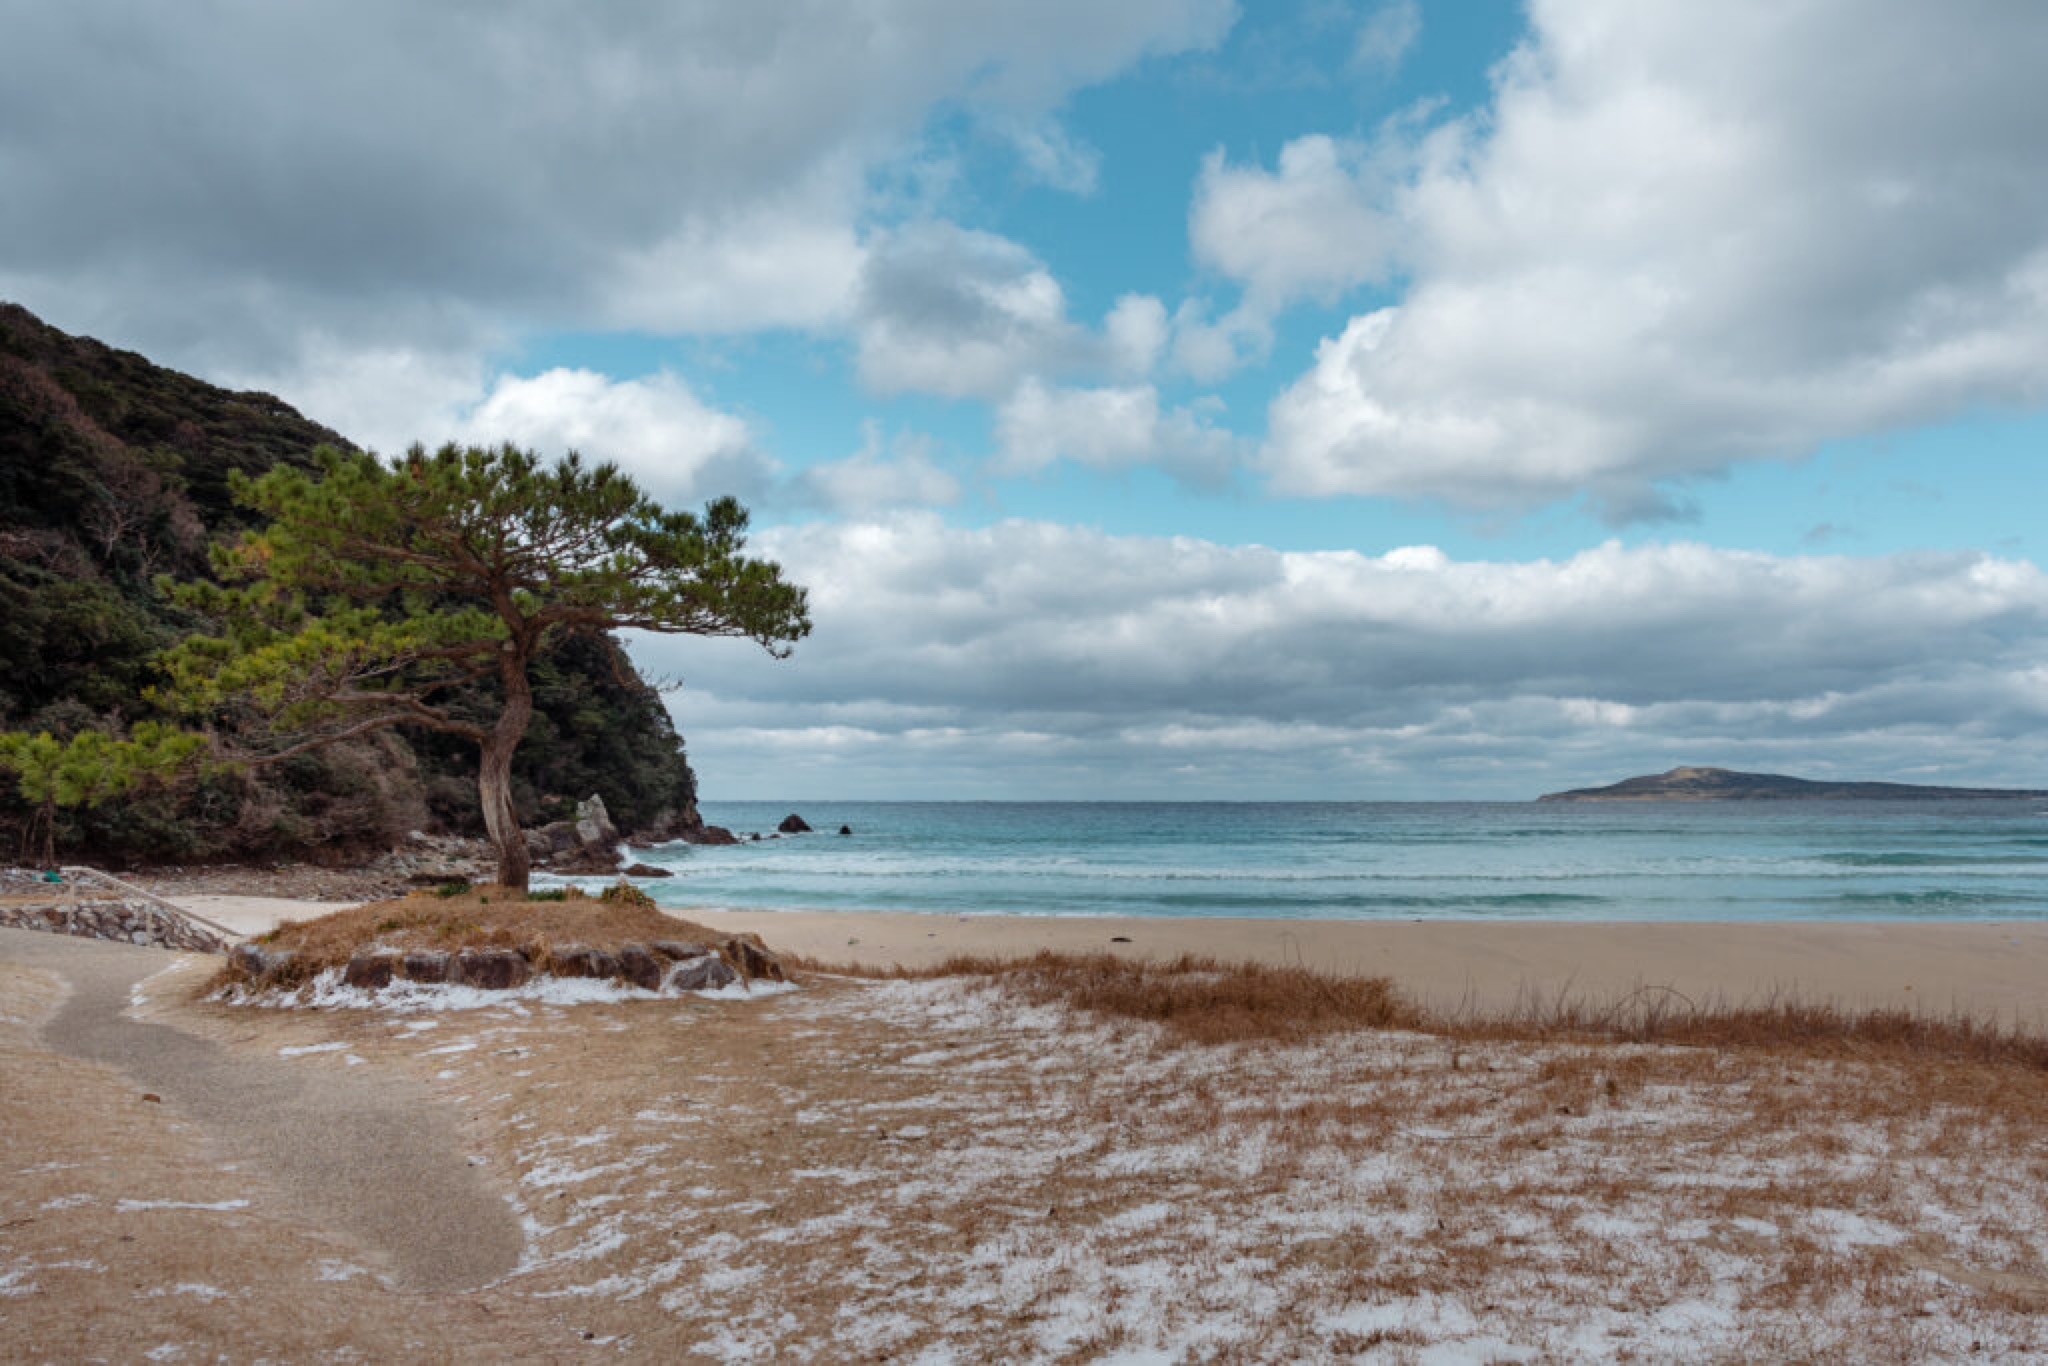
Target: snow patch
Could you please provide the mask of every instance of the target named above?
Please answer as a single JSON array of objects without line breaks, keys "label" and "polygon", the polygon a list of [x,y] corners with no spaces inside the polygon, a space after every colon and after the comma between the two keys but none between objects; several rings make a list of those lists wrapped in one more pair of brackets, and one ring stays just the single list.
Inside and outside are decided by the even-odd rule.
[{"label": "snow patch", "polygon": [[782,994],[799,989],[793,983],[735,982],[719,988],[690,991],[671,990],[651,991],[603,979],[538,976],[522,986],[500,990],[396,980],[384,988],[368,989],[345,985],[342,968],[330,968],[295,990],[250,991],[236,984],[223,987],[209,998],[226,1004],[279,1009],[371,1009],[403,1014],[501,1008],[519,1010],[523,1002],[557,1006],[687,999],[734,1001]]}]

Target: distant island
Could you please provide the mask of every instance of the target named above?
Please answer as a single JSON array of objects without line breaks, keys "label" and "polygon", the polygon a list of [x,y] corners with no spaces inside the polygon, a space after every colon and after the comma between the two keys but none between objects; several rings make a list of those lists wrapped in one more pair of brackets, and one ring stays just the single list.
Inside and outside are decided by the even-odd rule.
[{"label": "distant island", "polygon": [[1605,787],[1577,789],[1542,795],[1539,802],[1812,800],[2048,799],[2048,790],[1965,788],[1878,782],[1825,782],[1772,774],[1746,773],[1711,767],[1678,767],[1661,774],[1633,777]]}]

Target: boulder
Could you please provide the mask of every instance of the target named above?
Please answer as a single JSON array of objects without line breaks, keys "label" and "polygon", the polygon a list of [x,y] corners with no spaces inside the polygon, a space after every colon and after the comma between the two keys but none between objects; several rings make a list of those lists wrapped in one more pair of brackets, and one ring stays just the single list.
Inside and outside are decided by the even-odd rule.
[{"label": "boulder", "polygon": [[791,813],[780,822],[777,828],[779,832],[787,834],[804,833],[810,833],[813,829],[799,814]]},{"label": "boulder", "polygon": [[715,954],[707,953],[700,956],[680,960],[669,966],[661,986],[666,991],[690,991],[712,989],[725,986],[739,980],[738,973]]},{"label": "boulder", "polygon": [[671,870],[643,863],[636,862],[626,866],[621,872],[623,876],[646,878],[666,878],[674,876]]},{"label": "boulder", "polygon": [[548,865],[552,871],[570,874],[597,875],[609,874],[618,870],[622,861],[615,846],[586,845],[552,859]]},{"label": "boulder", "polygon": [[448,980],[453,983],[491,990],[504,990],[524,984],[531,976],[531,966],[523,954],[512,948],[466,948],[455,954],[448,970]]},{"label": "boulder", "polygon": [[706,824],[694,801],[685,804],[681,811],[665,810],[631,835],[635,842],[644,846],[674,841],[697,845],[726,845],[740,842],[730,829]]},{"label": "boulder", "polygon": [[671,960],[681,961],[716,953],[716,948],[711,945],[669,940],[653,941],[650,946],[655,952]]},{"label": "boulder", "polygon": [[285,975],[295,954],[289,949],[271,949],[254,942],[244,942],[235,946],[230,955],[230,964],[244,979],[253,983],[267,983],[278,980]]},{"label": "boulder", "polygon": [[650,991],[659,990],[668,964],[644,944],[629,943],[620,946],[617,952],[620,976],[631,985]]},{"label": "boulder", "polygon": [[401,964],[405,980],[424,983],[441,983],[447,981],[449,975],[450,955],[444,950],[411,950],[404,953]]},{"label": "boulder", "polygon": [[582,844],[575,821],[558,821],[523,832],[530,856],[537,861],[546,862],[561,854],[579,848]]},{"label": "boulder", "polygon": [[619,974],[619,964],[616,956],[607,951],[581,945],[572,945],[552,950],[552,971],[555,975],[609,980]]},{"label": "boulder", "polygon": [[585,846],[600,845],[615,848],[622,838],[611,820],[600,794],[594,794],[578,805],[573,826],[580,842]]},{"label": "boulder", "polygon": [[739,971],[741,976],[750,981],[756,979],[780,982],[788,980],[778,959],[757,940],[747,936],[735,936],[724,941],[720,946],[720,951],[725,960]]},{"label": "boulder", "polygon": [[842,824],[839,828],[837,832],[840,836],[851,836],[853,832],[850,825]]},{"label": "boulder", "polygon": [[373,990],[388,986],[402,963],[399,954],[386,950],[365,949],[357,951],[350,959],[344,970],[343,981],[348,986]]}]

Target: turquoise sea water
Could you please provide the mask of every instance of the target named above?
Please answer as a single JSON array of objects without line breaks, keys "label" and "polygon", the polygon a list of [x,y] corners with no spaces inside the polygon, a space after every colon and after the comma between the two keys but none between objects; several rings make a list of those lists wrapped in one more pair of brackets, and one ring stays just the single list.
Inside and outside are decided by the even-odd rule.
[{"label": "turquoise sea water", "polygon": [[723,848],[664,845],[645,857],[679,875],[645,884],[664,905],[778,909],[1346,918],[1463,917],[1534,919],[1986,919],[2048,916],[2048,803],[2033,801],[1585,805],[1457,803],[1146,804],[1140,803],[713,803],[703,809],[708,821],[765,837],[793,809],[819,832]]}]

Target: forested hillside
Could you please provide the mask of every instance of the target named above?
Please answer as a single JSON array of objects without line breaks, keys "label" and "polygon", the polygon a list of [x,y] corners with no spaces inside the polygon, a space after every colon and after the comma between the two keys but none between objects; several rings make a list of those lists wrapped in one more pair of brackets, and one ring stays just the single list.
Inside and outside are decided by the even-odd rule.
[{"label": "forested hillside", "polygon": [[[282,461],[307,466],[315,446],[350,444],[270,395],[229,392],[89,339],[67,336],[12,304],[0,303],[0,730],[50,730],[61,736],[148,719],[154,653],[193,628],[151,585],[158,574],[189,578],[207,574],[208,546],[248,524],[227,493],[230,470],[256,473]],[[150,793],[59,817],[60,854],[118,861],[354,856],[420,828],[479,829],[474,751],[387,733],[297,758],[272,769],[212,776],[172,793]],[[535,669],[536,717],[515,768],[515,797],[527,821],[560,815],[562,803],[600,791],[620,828],[631,832],[694,812],[695,782],[665,709],[609,637],[569,639]],[[0,776],[0,859],[12,858],[28,810]]]}]

